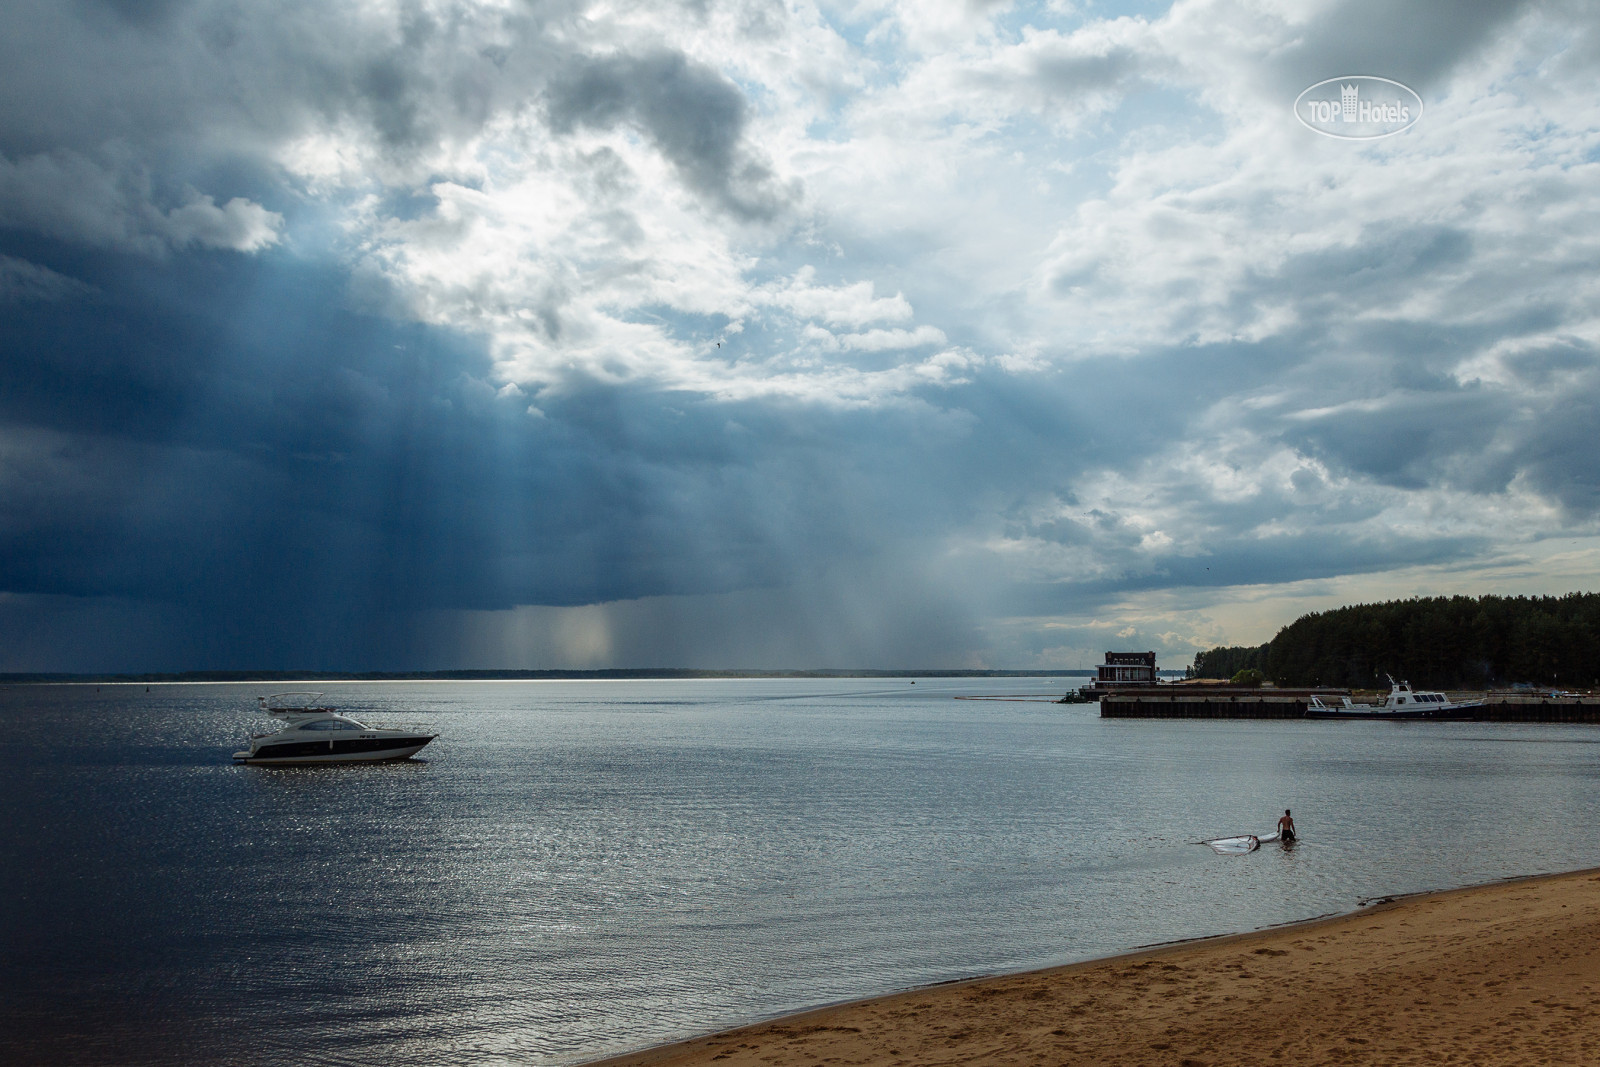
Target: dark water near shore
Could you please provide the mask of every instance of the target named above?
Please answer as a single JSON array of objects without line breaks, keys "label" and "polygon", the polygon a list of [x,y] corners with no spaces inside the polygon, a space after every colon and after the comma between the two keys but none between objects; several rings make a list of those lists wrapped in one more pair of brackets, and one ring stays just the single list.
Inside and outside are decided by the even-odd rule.
[{"label": "dark water near shore", "polygon": [[[1056,693],[1063,680],[811,680],[324,684],[327,699],[378,725],[426,726],[443,733],[418,762],[296,770],[234,767],[228,755],[265,722],[251,711],[260,684],[0,688],[0,1063],[571,1063],[756,1017],[942,980],[1089,958],[1157,941],[1234,931],[1353,908],[1361,898],[1600,864],[1600,727],[1530,725],[1099,720],[1094,706],[953,701],[954,693]],[[1293,807],[1304,839],[1294,849],[1223,858],[1195,844],[1200,838],[1269,830],[1283,807]]]}]

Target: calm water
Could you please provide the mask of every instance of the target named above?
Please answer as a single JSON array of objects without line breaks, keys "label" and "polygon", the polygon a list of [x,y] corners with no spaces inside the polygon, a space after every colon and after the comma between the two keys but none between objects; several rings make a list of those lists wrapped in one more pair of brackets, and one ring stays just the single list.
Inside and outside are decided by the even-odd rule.
[{"label": "calm water", "polygon": [[[1234,931],[1353,908],[1364,897],[1600,864],[1600,727],[1441,724],[1101,721],[1094,706],[953,701],[955,693],[1059,693],[1063,680],[843,680],[325,684],[328,700],[380,725],[422,725],[442,732],[423,763],[280,770],[232,766],[228,755],[265,722],[252,709],[262,685],[0,688],[0,900],[0,1061],[96,1063],[567,1063],[809,1006],[948,979],[1083,959],[1162,940]],[[1304,841],[1294,849],[1223,858],[1194,843],[1204,837],[1270,830],[1283,807],[1293,807]]]}]

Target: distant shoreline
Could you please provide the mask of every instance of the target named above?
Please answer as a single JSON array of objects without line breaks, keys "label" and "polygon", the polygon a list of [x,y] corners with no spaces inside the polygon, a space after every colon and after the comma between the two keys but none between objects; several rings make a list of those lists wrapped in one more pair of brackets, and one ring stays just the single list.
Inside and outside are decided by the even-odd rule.
[{"label": "distant shoreline", "polygon": [[903,669],[716,670],[681,668],[621,668],[592,670],[462,670],[399,672],[227,671],[197,671],[142,673],[72,673],[58,672],[0,673],[0,684],[125,683],[242,682],[422,681],[458,680],[464,681],[684,679],[912,678],[970,678],[1093,677],[1096,669],[1023,670],[1019,669]]}]

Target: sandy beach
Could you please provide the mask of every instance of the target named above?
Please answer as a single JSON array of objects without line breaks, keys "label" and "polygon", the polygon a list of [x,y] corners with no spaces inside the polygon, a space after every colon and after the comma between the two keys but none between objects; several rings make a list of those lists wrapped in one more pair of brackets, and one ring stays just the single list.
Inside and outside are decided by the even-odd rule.
[{"label": "sandy beach", "polygon": [[1378,902],[1351,914],[1247,934],[1191,942],[1054,969],[955,983],[845,1004],[601,1061],[608,1065],[948,1064],[1090,1064],[1189,1067],[1264,1064],[1600,1064],[1600,869]]}]

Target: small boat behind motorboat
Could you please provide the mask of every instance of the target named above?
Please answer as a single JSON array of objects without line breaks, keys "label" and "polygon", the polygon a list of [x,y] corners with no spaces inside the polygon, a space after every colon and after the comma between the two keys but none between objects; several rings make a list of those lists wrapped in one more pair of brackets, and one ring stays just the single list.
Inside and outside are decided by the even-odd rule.
[{"label": "small boat behind motorboat", "polygon": [[321,693],[287,693],[258,698],[262,712],[288,722],[276,733],[252,735],[249,750],[233,753],[235,761],[253,764],[293,764],[383,761],[405,759],[419,751],[439,735],[370,727],[329,707],[316,705]]},{"label": "small boat behind motorboat", "polygon": [[1397,682],[1390,675],[1391,691],[1381,704],[1355,704],[1346,696],[1339,705],[1329,705],[1313,695],[1308,702],[1306,717],[1316,719],[1448,720],[1471,719],[1484,704],[1483,700],[1453,701],[1443,692],[1414,690],[1408,682]]}]

